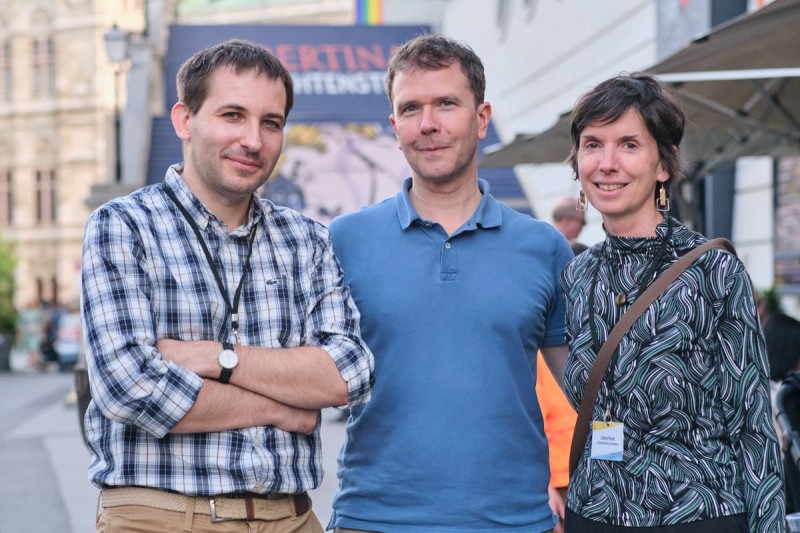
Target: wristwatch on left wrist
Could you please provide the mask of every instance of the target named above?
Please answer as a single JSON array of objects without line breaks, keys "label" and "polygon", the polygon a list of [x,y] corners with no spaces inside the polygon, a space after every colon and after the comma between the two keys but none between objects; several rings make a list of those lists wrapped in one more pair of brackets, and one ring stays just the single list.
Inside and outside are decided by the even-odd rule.
[{"label": "wristwatch on left wrist", "polygon": [[221,370],[219,380],[220,383],[228,383],[232,375],[234,369],[237,365],[239,361],[238,356],[234,350],[234,346],[228,342],[222,342],[222,350],[218,356],[218,360]]}]

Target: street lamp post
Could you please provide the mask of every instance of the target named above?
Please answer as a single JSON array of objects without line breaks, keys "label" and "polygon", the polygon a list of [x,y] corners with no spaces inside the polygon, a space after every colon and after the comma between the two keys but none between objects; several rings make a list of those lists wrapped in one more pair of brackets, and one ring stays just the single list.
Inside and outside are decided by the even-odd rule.
[{"label": "street lamp post", "polygon": [[114,66],[114,110],[115,114],[114,121],[115,147],[115,174],[114,178],[116,183],[122,182],[121,159],[121,120],[120,97],[120,80],[123,64],[126,60],[128,56],[129,48],[128,34],[120,29],[116,23],[104,35],[104,39],[108,58]]}]

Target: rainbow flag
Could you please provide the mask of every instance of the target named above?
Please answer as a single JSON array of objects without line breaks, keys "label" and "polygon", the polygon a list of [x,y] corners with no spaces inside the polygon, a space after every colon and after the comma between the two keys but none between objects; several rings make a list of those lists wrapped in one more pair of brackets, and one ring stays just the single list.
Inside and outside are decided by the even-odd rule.
[{"label": "rainbow flag", "polygon": [[383,0],[356,0],[356,24],[361,25],[380,25],[383,21]]}]

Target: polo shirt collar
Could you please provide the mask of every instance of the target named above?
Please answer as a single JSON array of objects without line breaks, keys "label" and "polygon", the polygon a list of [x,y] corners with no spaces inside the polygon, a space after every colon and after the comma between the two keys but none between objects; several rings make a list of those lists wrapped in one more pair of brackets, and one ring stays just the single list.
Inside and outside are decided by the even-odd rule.
[{"label": "polo shirt collar", "polygon": [[[497,227],[501,225],[502,219],[500,206],[496,199],[490,194],[490,185],[484,180],[479,178],[478,183],[479,189],[482,194],[481,200],[475,212],[472,216],[467,224],[471,222],[476,226],[486,228]],[[409,177],[404,180],[401,192],[396,195],[395,200],[395,205],[399,221],[402,229],[405,230],[415,221],[422,220],[414,208],[409,195],[412,184],[412,178]]]}]

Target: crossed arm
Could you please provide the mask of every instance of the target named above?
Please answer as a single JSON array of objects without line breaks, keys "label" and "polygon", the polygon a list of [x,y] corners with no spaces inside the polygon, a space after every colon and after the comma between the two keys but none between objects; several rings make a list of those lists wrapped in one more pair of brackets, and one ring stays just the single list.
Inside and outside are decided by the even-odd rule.
[{"label": "crossed arm", "polygon": [[192,406],[170,431],[174,433],[195,433],[223,431],[265,425],[271,425],[288,432],[312,433],[316,427],[320,417],[320,409],[305,409],[284,404],[269,398],[229,384],[225,385],[212,380],[205,380]]},{"label": "crossed arm", "polygon": [[[319,408],[342,405],[348,403],[348,388],[330,355],[321,348],[308,346],[296,348],[271,349],[237,345],[235,349],[240,360],[228,385],[223,385],[213,380],[219,377],[220,369],[217,359],[222,344],[214,341],[181,341],[162,339],[158,343],[157,347],[164,360],[171,361],[191,371],[206,380],[195,403],[172,431],[209,431],[206,425],[218,420],[228,420],[233,424],[229,417],[238,410],[242,401],[246,406],[248,397],[255,396],[262,399],[257,403],[273,403],[275,410],[286,418],[285,423],[295,431],[309,432],[313,430],[319,417]],[[227,408],[224,404],[233,400],[232,395],[238,396]],[[248,418],[244,411],[243,418]]]}]

